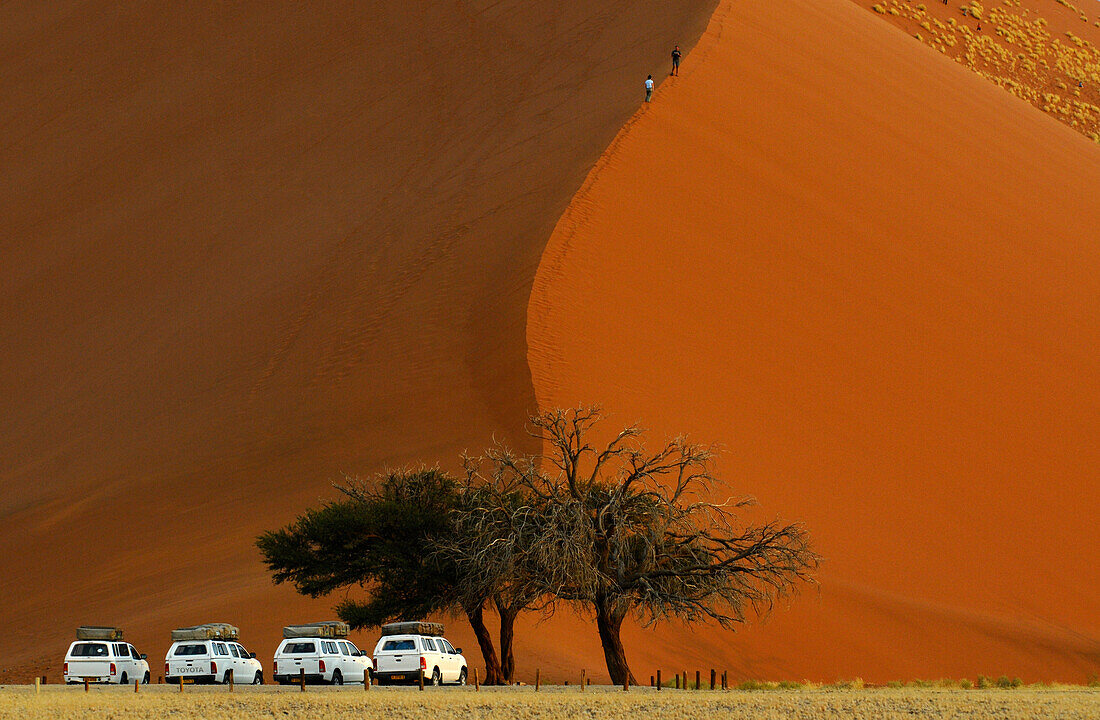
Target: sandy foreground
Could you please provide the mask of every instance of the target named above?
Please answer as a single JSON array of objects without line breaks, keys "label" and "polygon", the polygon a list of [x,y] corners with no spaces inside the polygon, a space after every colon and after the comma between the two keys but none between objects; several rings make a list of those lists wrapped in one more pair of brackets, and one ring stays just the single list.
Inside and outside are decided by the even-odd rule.
[{"label": "sandy foreground", "polygon": [[307,693],[273,686],[236,688],[231,694],[226,688],[189,688],[185,695],[168,686],[148,686],[136,697],[129,688],[98,688],[86,695],[80,688],[46,687],[38,697],[30,687],[0,687],[0,718],[160,718],[164,717],[229,718],[304,716],[318,719],[344,717],[351,713],[414,720],[420,718],[637,718],[835,718],[1095,718],[1100,710],[1100,690],[1078,688],[981,691],[918,689],[833,690],[827,689],[756,692],[699,692],[636,690],[627,695],[609,687],[591,688],[583,694],[575,687],[547,687],[537,694],[529,687],[475,691],[471,688],[417,691],[403,688],[375,688],[365,693],[360,686],[343,688],[309,688]]}]

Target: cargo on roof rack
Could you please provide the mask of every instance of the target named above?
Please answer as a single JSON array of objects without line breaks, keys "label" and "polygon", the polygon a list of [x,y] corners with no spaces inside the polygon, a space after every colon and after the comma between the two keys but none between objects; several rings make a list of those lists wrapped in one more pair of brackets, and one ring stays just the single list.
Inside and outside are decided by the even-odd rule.
[{"label": "cargo on roof rack", "polygon": [[322,622],[284,626],[283,631],[283,638],[346,638],[350,630],[348,624],[338,621],[326,621]]},{"label": "cargo on roof rack", "polygon": [[209,623],[190,627],[176,629],[171,632],[171,640],[176,641],[209,640],[237,640],[240,629],[228,623]]},{"label": "cargo on roof rack", "polygon": [[439,623],[434,623],[423,621],[412,621],[408,622],[396,622],[383,625],[380,632],[384,636],[390,635],[409,634],[432,636],[442,636],[444,633],[444,626]]},{"label": "cargo on roof rack", "polygon": [[76,631],[76,636],[78,640],[90,640],[123,641],[123,632],[120,628],[104,626],[79,626]]}]

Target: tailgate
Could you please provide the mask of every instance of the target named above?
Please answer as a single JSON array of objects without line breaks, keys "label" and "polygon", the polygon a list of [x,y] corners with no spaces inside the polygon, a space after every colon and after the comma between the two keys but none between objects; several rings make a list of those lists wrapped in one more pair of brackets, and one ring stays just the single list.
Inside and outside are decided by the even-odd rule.
[{"label": "tailgate", "polygon": [[275,659],[277,666],[277,673],[282,676],[299,676],[303,669],[306,675],[316,675],[321,674],[319,667],[319,657],[316,655],[292,655],[282,654]]},{"label": "tailgate", "polygon": [[68,670],[70,677],[95,679],[96,678],[107,678],[110,674],[110,666],[111,662],[109,658],[98,659],[76,659],[68,661],[69,670]]},{"label": "tailgate", "polygon": [[420,654],[414,650],[405,651],[380,651],[375,656],[377,664],[376,672],[384,673],[405,672],[415,674],[420,670]]},{"label": "tailgate", "polygon": [[205,656],[197,656],[193,658],[184,657],[174,658],[169,661],[169,675],[183,677],[209,675],[211,674],[211,660]]}]

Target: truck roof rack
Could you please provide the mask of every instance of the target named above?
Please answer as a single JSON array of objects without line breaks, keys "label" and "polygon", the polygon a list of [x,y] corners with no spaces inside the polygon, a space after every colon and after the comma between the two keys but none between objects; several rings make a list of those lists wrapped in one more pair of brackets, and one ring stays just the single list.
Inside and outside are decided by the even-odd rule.
[{"label": "truck roof rack", "polygon": [[442,636],[444,633],[444,626],[440,623],[433,623],[425,621],[409,621],[407,622],[401,622],[389,623],[382,626],[381,633],[384,636],[390,635],[413,634],[431,636]]},{"label": "truck roof rack", "polygon": [[228,623],[208,623],[200,625],[176,629],[171,632],[172,641],[205,640],[237,640],[240,629]]},{"label": "truck roof rack", "polygon": [[321,622],[284,626],[283,631],[283,638],[346,638],[349,632],[349,624],[339,621],[326,621]]},{"label": "truck roof rack", "polygon": [[79,626],[76,631],[76,636],[78,640],[93,640],[116,641],[123,641],[123,633],[122,629],[116,627],[102,626]]}]

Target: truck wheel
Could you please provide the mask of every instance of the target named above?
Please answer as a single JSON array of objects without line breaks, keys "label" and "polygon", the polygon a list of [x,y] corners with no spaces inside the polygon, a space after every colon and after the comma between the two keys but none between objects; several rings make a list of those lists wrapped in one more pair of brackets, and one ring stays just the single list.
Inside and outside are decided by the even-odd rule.
[{"label": "truck wheel", "polygon": [[257,671],[253,678],[252,685],[263,685],[263,680],[262,671]]},{"label": "truck wheel", "polygon": [[467,683],[467,668],[463,667],[461,670],[458,682],[459,686],[465,686]]},{"label": "truck wheel", "polygon": [[342,686],[343,684],[343,679],[341,671],[337,669],[334,672],[332,678],[332,684]]},{"label": "truck wheel", "polygon": [[431,686],[438,686],[442,684],[441,673],[437,666],[433,671],[431,681]]},{"label": "truck wheel", "polygon": [[150,680],[150,673],[146,672],[143,677],[142,684],[146,684],[145,685],[149,684]]},{"label": "truck wheel", "polygon": [[129,684],[128,683],[128,677],[127,673],[123,672],[120,678],[120,684],[125,685]]}]

